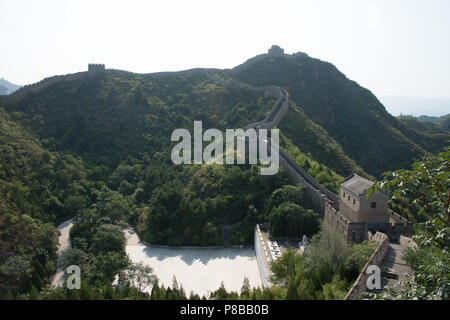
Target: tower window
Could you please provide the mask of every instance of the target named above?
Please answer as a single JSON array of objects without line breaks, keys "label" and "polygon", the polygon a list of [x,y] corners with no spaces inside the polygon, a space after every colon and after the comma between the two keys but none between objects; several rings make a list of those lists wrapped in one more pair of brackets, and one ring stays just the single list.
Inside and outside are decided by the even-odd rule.
[{"label": "tower window", "polygon": [[353,206],[355,203],[355,199],[353,199]]},{"label": "tower window", "polygon": [[375,209],[376,207],[376,202],[371,202],[371,208]]},{"label": "tower window", "polygon": [[350,196],[348,196],[348,201],[350,201]]},{"label": "tower window", "polygon": [[343,198],[345,198],[346,194],[345,196],[345,191],[343,194]]}]

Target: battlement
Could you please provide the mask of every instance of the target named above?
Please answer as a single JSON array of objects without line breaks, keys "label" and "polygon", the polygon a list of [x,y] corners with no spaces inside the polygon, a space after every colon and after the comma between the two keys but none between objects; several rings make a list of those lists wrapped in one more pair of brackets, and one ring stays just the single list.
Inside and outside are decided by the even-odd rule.
[{"label": "battlement", "polygon": [[97,73],[104,72],[105,70],[105,64],[89,64],[88,67],[88,72],[91,73]]},{"label": "battlement", "polygon": [[411,235],[413,232],[413,226],[411,222],[389,209],[389,216],[390,218],[388,222],[381,221],[379,222],[350,222],[340,211],[333,208],[330,204],[326,204],[325,211],[324,220],[331,226],[342,233],[348,242],[359,243],[367,239],[368,232],[376,233],[377,232],[382,232],[386,234],[391,241],[398,242],[401,235]]}]

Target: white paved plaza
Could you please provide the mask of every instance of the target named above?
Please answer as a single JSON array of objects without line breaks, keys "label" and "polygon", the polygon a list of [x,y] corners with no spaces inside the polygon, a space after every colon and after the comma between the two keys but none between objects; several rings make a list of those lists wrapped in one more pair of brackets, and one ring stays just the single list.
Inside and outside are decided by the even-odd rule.
[{"label": "white paved plaza", "polygon": [[262,283],[254,250],[250,249],[227,248],[219,249],[193,248],[158,248],[144,245],[141,243],[126,246],[126,251],[133,262],[142,262],[151,266],[159,280],[159,283],[166,287],[172,284],[174,274],[179,284],[182,284],[187,296],[192,291],[202,296],[208,296],[209,292],[217,290],[223,281],[227,291],[239,291],[243,283],[244,277],[248,277],[251,287],[262,287]]}]

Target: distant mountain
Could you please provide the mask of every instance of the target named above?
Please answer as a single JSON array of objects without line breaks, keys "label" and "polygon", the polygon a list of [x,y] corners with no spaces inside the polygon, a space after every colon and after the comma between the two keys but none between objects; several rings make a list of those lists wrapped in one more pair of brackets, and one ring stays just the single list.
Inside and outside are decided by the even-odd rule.
[{"label": "distant mountain", "polygon": [[408,125],[417,129],[423,132],[432,133],[446,133],[450,132],[450,114],[444,116],[438,117],[432,117],[423,115],[418,117],[416,117],[409,115],[403,115],[398,117],[399,120],[405,123],[408,123]]},{"label": "distant mountain", "polygon": [[418,116],[422,115],[435,116],[439,117],[448,113],[450,109],[450,99],[442,98],[414,97],[408,97],[400,96],[388,95],[380,97],[380,100],[391,114],[395,116],[404,115],[409,115]]},{"label": "distant mountain", "polygon": [[10,82],[3,78],[1,78],[0,81],[0,95],[5,95],[10,94],[22,87],[22,86],[14,84]]},{"label": "distant mountain", "polygon": [[429,116],[425,115],[422,115],[416,118],[420,121],[425,122],[439,123],[450,117],[450,114],[449,114],[438,117]]},{"label": "distant mountain", "polygon": [[5,87],[0,85],[0,95],[6,95],[8,94],[10,90],[9,89]]}]

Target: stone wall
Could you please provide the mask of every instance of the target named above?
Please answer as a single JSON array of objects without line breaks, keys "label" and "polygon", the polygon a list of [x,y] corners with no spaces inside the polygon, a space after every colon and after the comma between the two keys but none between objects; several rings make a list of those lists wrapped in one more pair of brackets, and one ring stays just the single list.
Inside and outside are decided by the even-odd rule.
[{"label": "stone wall", "polygon": [[360,243],[366,240],[367,240],[367,231],[368,231],[366,223],[349,223],[347,232],[346,236],[346,240],[351,243]]},{"label": "stone wall", "polygon": [[289,106],[288,101],[289,97],[287,91],[281,88],[278,88],[279,94],[280,96],[276,104],[267,117],[257,127],[265,129],[270,129],[278,126],[281,121],[286,114],[288,110]]},{"label": "stone wall", "polygon": [[344,237],[348,242],[359,243],[367,239],[367,232],[369,231],[373,233],[379,231],[387,235],[392,242],[398,242],[402,235],[409,235],[413,233],[413,227],[411,222],[391,210],[388,210],[390,218],[389,222],[372,222],[367,223],[363,222],[352,222],[338,210],[331,205],[331,203],[325,203],[324,219],[326,222],[344,235]]},{"label": "stone wall", "polygon": [[401,235],[399,241],[400,245],[406,248],[410,248],[414,249],[418,248],[418,246],[414,240],[408,237]]},{"label": "stone wall", "polygon": [[367,239],[367,225],[364,223],[355,223],[351,222],[343,215],[337,210],[328,203],[325,208],[325,213],[324,220],[326,223],[342,233],[347,242],[352,243],[358,243],[362,242]]},{"label": "stone wall", "polygon": [[327,204],[338,209],[338,199],[336,195],[321,185],[283,151],[279,149],[280,157],[280,166],[283,167],[286,172],[291,183],[295,185],[300,184],[304,185],[306,188],[306,199],[305,208],[314,210],[322,218],[324,218]]},{"label": "stone wall", "polygon": [[412,223],[405,218],[396,213],[389,209],[388,212],[389,218],[389,222],[383,223],[368,223],[368,230],[372,232],[380,231],[386,234],[392,242],[398,242],[402,234],[403,235],[410,235],[414,232]]},{"label": "stone wall", "polygon": [[348,228],[349,222],[346,217],[342,215],[333,207],[329,204],[327,204],[325,208],[324,222],[325,221],[329,225],[333,227],[345,235],[348,233]]},{"label": "stone wall", "polygon": [[[291,183],[295,185],[300,184],[306,186],[306,199],[305,208],[314,210],[322,218],[342,233],[347,241],[358,243],[366,240],[369,229],[375,232],[379,230],[389,235],[395,242],[400,234],[412,231],[412,226],[408,221],[392,211],[388,214],[391,222],[374,223],[356,222],[351,222],[342,215],[339,210],[339,200],[338,196],[320,184],[282,150],[280,148],[279,153],[280,166],[284,168]],[[289,105],[288,101],[289,99],[288,92],[282,88],[274,86],[267,86],[269,87],[253,88],[256,90],[269,90],[272,96],[277,97],[277,101],[269,114],[264,120],[250,124],[245,128],[263,128],[270,129],[278,125],[288,111]],[[228,80],[220,79],[208,70],[205,70],[207,77],[211,80],[225,86],[231,86],[242,87],[245,85],[235,80]]]},{"label": "stone wall", "polygon": [[282,119],[286,114],[288,110],[289,105],[288,104],[288,93],[283,89],[279,87],[273,86],[271,87],[263,87],[264,89],[269,91],[271,96],[277,99],[277,101],[267,117],[261,121],[249,124],[246,129],[252,128],[256,129],[258,128],[267,129],[271,129],[279,125]]},{"label": "stone wall", "polygon": [[379,266],[383,260],[386,253],[388,249],[389,241],[388,237],[385,234],[378,232],[375,234],[368,232],[368,239],[373,240],[379,242],[379,244],[374,252],[364,267],[354,284],[349,291],[343,300],[356,300],[360,298],[362,293],[367,289],[366,283],[369,276],[366,272],[368,267],[371,265],[375,265]]},{"label": "stone wall", "polygon": [[[299,179],[300,183],[304,184],[308,184],[314,192],[318,193],[318,196],[327,198],[327,202],[333,203],[333,207],[337,208],[338,202],[338,196],[323,186],[315,180],[312,176],[308,174],[306,170],[301,167],[284,152],[285,151],[280,150],[280,158],[283,158],[294,170],[297,173],[295,179]],[[323,215],[325,207],[324,207],[322,213]]]},{"label": "stone wall", "polygon": [[256,225],[254,233],[254,245],[255,253],[258,265],[260,271],[260,275],[264,286],[267,287],[271,287],[272,285],[270,278],[271,272],[270,267],[268,263],[264,257],[263,244],[262,236],[259,227],[259,225]]},{"label": "stone wall", "polygon": [[[306,196],[307,202],[305,206],[309,209],[313,210],[323,218],[325,213],[325,205],[328,203],[338,208],[338,197],[329,190],[321,185],[292,159],[285,152],[280,149],[279,154],[280,166],[284,168],[291,182],[296,185],[301,184],[306,187]],[[255,90],[269,90],[271,95],[277,98],[277,101],[269,114],[264,120],[249,124],[245,129],[255,128],[256,129],[260,128],[269,129],[276,127],[287,113],[289,109],[289,96],[287,91],[280,87],[274,86],[268,86],[259,88],[251,87]],[[235,80],[225,80],[219,78],[209,70],[205,69],[205,73],[208,79],[223,86],[230,87],[248,87],[250,86]]]}]

